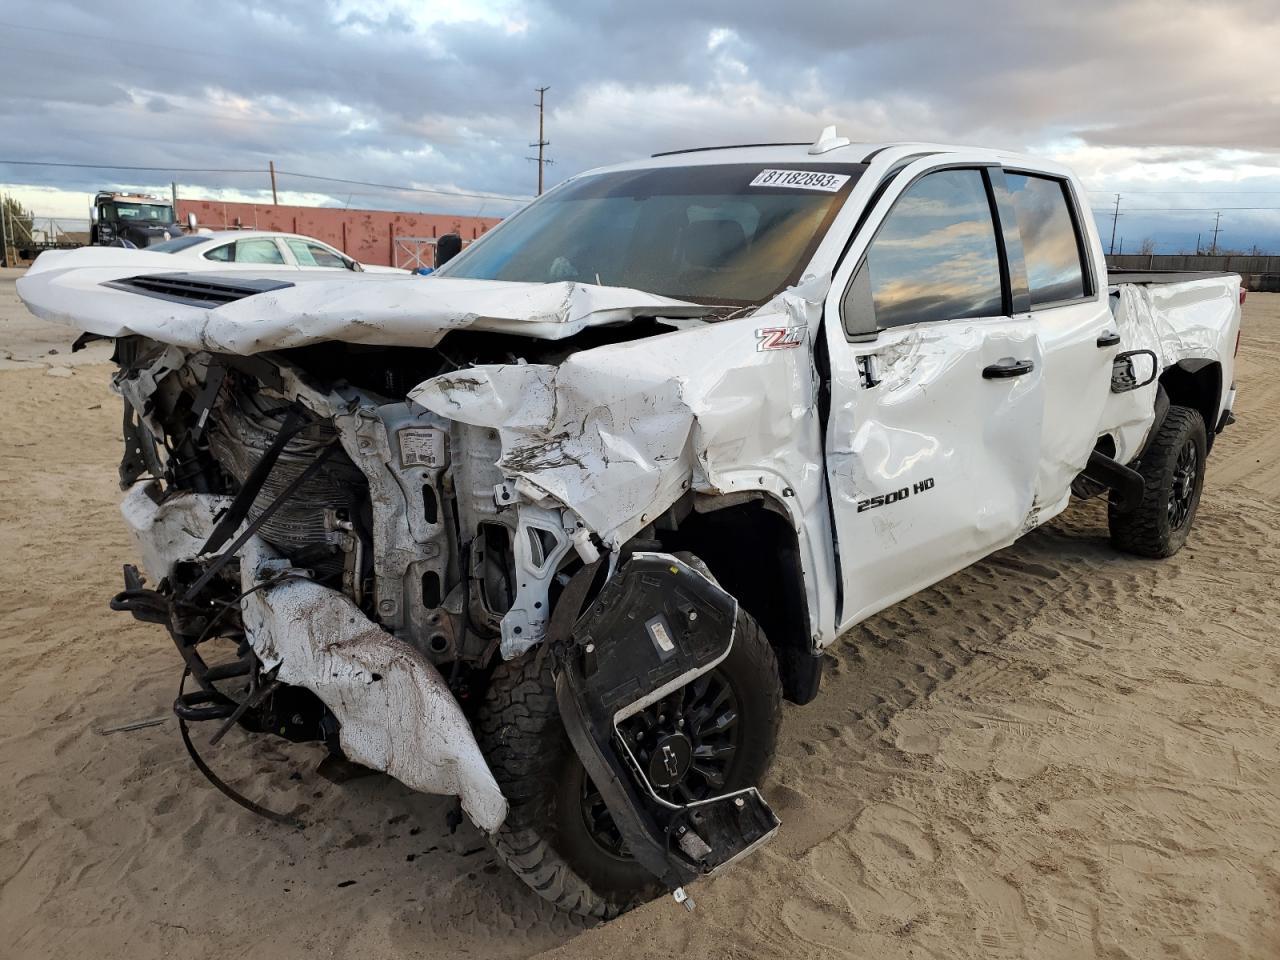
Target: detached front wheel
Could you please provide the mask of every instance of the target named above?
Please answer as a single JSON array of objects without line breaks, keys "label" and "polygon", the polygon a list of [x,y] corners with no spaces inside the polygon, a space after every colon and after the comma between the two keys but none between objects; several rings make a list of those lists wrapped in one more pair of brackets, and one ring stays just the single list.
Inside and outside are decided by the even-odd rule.
[{"label": "detached front wheel", "polygon": [[[565,732],[556,701],[551,658],[542,648],[496,667],[476,724],[481,747],[510,806],[506,821],[491,841],[500,858],[539,895],[566,910],[598,919],[608,919],[662,892],[653,876],[632,858],[601,797],[585,771]],[[771,763],[781,716],[781,688],[774,653],[759,625],[740,609],[731,653],[720,665],[628,721],[628,736],[638,733],[637,742],[671,747],[661,755],[680,758],[674,767],[654,762],[650,778],[658,792],[673,802],[684,803],[759,784]],[[643,749],[637,761],[647,763]]]},{"label": "detached front wheel", "polygon": [[1207,437],[1204,421],[1197,410],[1180,406],[1171,406],[1135,469],[1144,477],[1143,497],[1138,506],[1128,513],[1120,513],[1113,503],[1109,510],[1109,527],[1113,546],[1125,552],[1152,558],[1166,558],[1177,552],[1186,543],[1200,499],[1204,478]]}]

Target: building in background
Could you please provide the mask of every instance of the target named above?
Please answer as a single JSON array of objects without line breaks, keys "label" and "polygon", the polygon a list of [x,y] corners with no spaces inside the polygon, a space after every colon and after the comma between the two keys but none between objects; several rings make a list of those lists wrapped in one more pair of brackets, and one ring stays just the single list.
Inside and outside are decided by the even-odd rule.
[{"label": "building in background", "polygon": [[410,269],[433,265],[435,238],[448,233],[458,233],[466,245],[500,222],[501,217],[481,217],[440,214],[243,203],[179,198],[177,202],[178,221],[184,223],[188,213],[194,213],[199,226],[213,230],[250,229],[288,232],[310,236],[325,242],[363,263],[395,266]]}]

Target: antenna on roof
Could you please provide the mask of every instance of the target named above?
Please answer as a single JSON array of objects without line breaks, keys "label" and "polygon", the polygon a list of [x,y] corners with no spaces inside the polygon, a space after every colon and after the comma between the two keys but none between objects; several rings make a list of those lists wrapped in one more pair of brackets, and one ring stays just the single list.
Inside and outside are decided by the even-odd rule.
[{"label": "antenna on roof", "polygon": [[818,138],[808,149],[809,155],[819,155],[850,144],[849,138],[837,136],[835,125],[829,125],[824,128]]}]

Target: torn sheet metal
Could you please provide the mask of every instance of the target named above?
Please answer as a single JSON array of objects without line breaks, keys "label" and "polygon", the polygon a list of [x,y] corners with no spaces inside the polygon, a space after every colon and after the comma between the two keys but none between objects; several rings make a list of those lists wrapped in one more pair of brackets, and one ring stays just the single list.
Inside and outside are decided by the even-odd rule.
[{"label": "torn sheet metal", "polygon": [[1158,352],[1165,367],[1190,359],[1209,359],[1224,362],[1224,375],[1230,373],[1230,361],[1233,356],[1238,313],[1240,278],[1234,274],[1163,284],[1119,284],[1118,289],[1127,292],[1126,307],[1134,312],[1139,322],[1148,324],[1159,346]]},{"label": "torn sheet metal", "polygon": [[215,524],[217,515],[230,505],[231,497],[185,493],[174,494],[158,505],[149,494],[153,484],[137,483],[127,491],[121,505],[121,511],[135,542],[145,570],[155,584],[171,575],[176,562],[197,558]]},{"label": "torn sheet metal", "polygon": [[[707,314],[709,308],[631,289],[569,282],[538,284],[368,273],[321,274],[301,271],[287,275],[289,286],[248,296],[211,308],[103,286],[107,281],[176,272],[173,262],[155,263],[164,254],[85,248],[44,253],[18,282],[18,296],[39,317],[109,338],[135,334],[185,348],[243,355],[327,341],[386,346],[433,347],[452,329],[470,329],[549,339],[567,338],[589,327],[622,324],[638,316],[691,317]],[[224,277],[232,283],[253,275],[242,272]],[[215,270],[206,274],[212,284],[221,279]],[[141,254],[136,263],[120,254]]]},{"label": "torn sheet metal", "polygon": [[[1098,431],[1109,433],[1116,445],[1115,459],[1126,464],[1139,452],[1154,421],[1155,404],[1154,400],[1158,385],[1154,382],[1146,387],[1122,393],[1107,392]],[[1150,349],[1160,358],[1163,352],[1144,287],[1132,284],[1123,284],[1113,288],[1109,298],[1113,318],[1121,338],[1120,350]]]},{"label": "torn sheet metal", "polygon": [[[1229,402],[1229,386],[1234,379],[1235,345],[1239,327],[1239,276],[1229,275],[1168,283],[1124,283],[1112,285],[1110,299],[1112,313],[1122,338],[1121,350],[1149,349],[1156,353],[1162,371],[1183,361],[1215,360],[1222,365],[1223,385],[1222,411]],[[1139,452],[1153,423],[1156,383],[1136,390],[1108,395],[1100,429],[1110,433],[1117,443],[1117,459],[1124,463]]]},{"label": "torn sheet metal", "polygon": [[[410,392],[410,398],[443,417],[498,430],[502,440],[501,470],[521,488],[571,507],[590,528],[611,544],[621,544],[691,488],[707,494],[747,488],[797,491],[818,474],[817,424],[813,417],[815,387],[808,350],[759,351],[756,328],[777,328],[785,314],[749,318],[576,353],[557,366],[538,364],[482,365],[432,378]],[[696,367],[687,363],[690,356],[700,357]]]},{"label": "torn sheet metal", "polygon": [[[413,789],[428,793],[459,796],[465,813],[482,829],[495,832],[506,816],[507,805],[456,699],[434,666],[408,644],[384,632],[344,595],[299,576],[286,576],[290,568],[259,537],[252,537],[241,552],[241,577],[246,591],[259,586],[258,577],[285,576],[279,584],[249,593],[241,602],[247,638],[268,669],[277,667],[280,681],[314,691],[338,719],[343,752],[353,761],[391,775]],[[174,562],[195,558],[212,530],[215,516],[228,504],[230,498],[190,493],[176,495],[157,506],[140,483],[128,492],[121,506],[149,574],[157,579],[170,574]]]},{"label": "torn sheet metal", "polygon": [[[342,751],[352,761],[390,774],[410,788],[430,794],[458,795],[468,817],[485,832],[495,832],[506,817],[507,804],[482,754],[466,717],[439,672],[421,653],[377,627],[343,594],[302,578],[289,578],[274,586],[251,593],[241,602],[249,642],[268,669],[278,666],[278,680],[314,691],[339,720]],[[279,573],[265,545],[252,543],[244,552],[241,569],[245,591],[257,585],[260,567],[265,579]]]},{"label": "torn sheet metal", "polygon": [[769,495],[790,518],[799,538],[812,624],[830,623],[832,565],[811,343],[825,288],[784,294],[753,316],[574,353],[558,366],[539,364],[481,365],[430,379],[409,392],[411,399],[442,417],[497,431],[502,445],[498,466],[524,500],[568,507],[609,546],[620,546],[690,490],[711,496],[757,490]]},{"label": "torn sheet metal", "polygon": [[549,589],[561,560],[572,546],[573,524],[565,515],[569,511],[551,510],[524,503],[518,510],[518,526],[514,544],[514,558],[518,587],[514,598],[501,623],[501,651],[504,659],[512,659],[529,650],[544,638],[551,608]]}]

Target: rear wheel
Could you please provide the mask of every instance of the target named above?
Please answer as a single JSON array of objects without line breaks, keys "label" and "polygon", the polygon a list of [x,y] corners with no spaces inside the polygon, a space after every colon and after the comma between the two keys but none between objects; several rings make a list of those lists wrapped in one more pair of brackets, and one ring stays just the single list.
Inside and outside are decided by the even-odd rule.
[{"label": "rear wheel", "polygon": [[[481,746],[511,807],[505,822],[492,841],[497,853],[536,893],[564,909],[595,918],[609,918],[661,892],[653,876],[631,857],[618,829],[567,738],[556,703],[550,656],[541,648],[520,659],[500,664],[495,670],[477,724]],[[732,650],[721,665],[624,723],[624,731],[659,793],[677,804],[760,783],[771,762],[780,720],[781,687],[772,649],[758,625],[740,609]],[[654,758],[679,758],[669,765]]]},{"label": "rear wheel", "polygon": [[1120,513],[1113,504],[1108,511],[1112,545],[1123,551],[1145,557],[1162,558],[1172,556],[1184,545],[1191,529],[1203,486],[1207,440],[1205,425],[1199,412],[1187,407],[1171,406],[1136,468],[1144,479],[1143,497],[1139,505],[1129,513]]}]

